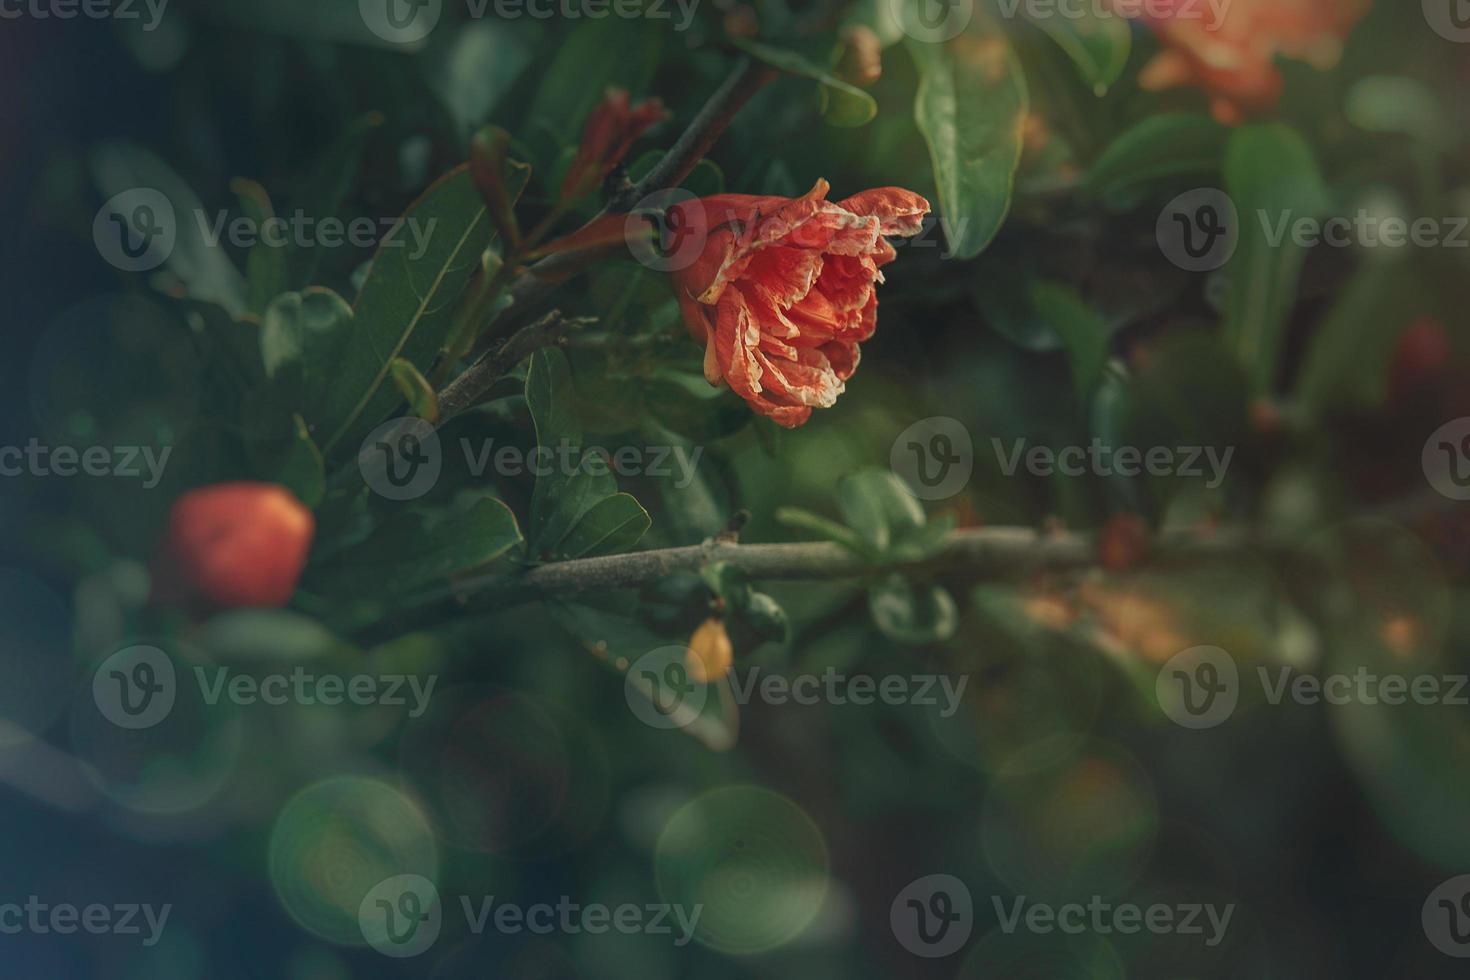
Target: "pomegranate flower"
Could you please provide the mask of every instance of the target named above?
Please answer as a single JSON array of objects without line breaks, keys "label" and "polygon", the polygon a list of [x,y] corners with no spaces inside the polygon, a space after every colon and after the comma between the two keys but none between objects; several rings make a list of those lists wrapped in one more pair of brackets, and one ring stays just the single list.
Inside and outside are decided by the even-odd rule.
[{"label": "pomegranate flower", "polygon": [[692,262],[672,272],[687,330],[705,346],[704,373],[711,384],[726,383],[758,412],[789,428],[805,423],[815,407],[831,407],[858,365],[859,343],[871,337],[876,326],[876,284],[884,280],[880,269],[897,254],[884,237],[917,235],[930,204],[916,193],[895,187],[872,189],[836,203],[826,201],[829,185],[822,179],[801,198],[728,194],[696,199],[669,207],[668,226],[702,244]]},{"label": "pomegranate flower", "polygon": [[[1284,80],[1274,61],[1278,55],[1306,61],[1319,68],[1331,68],[1339,60],[1343,39],[1368,10],[1372,0],[1230,0],[1216,13],[1188,0],[1164,0],[1149,7],[1166,11],[1147,20],[1166,48],[1144,67],[1140,75],[1140,86],[1151,91],[1195,84],[1210,94],[1212,115],[1225,124],[1238,124],[1249,114],[1272,108],[1280,95]],[[1118,9],[1132,5],[1133,0],[1113,0]]]}]

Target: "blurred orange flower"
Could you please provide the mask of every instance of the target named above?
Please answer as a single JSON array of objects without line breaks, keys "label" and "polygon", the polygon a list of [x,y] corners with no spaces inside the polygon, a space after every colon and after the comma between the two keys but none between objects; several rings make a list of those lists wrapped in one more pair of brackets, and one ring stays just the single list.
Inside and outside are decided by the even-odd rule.
[{"label": "blurred orange flower", "polygon": [[[1212,115],[1225,124],[1238,124],[1249,114],[1271,108],[1279,98],[1284,81],[1273,60],[1279,55],[1302,60],[1322,69],[1333,67],[1340,57],[1343,39],[1371,6],[1371,0],[1225,0],[1218,9],[1194,0],[1153,0],[1144,17],[1166,48],[1142,69],[1139,82],[1143,88],[1156,91],[1183,85],[1195,85],[1210,93]],[[1135,7],[1137,0],[1112,0],[1119,11]]]}]

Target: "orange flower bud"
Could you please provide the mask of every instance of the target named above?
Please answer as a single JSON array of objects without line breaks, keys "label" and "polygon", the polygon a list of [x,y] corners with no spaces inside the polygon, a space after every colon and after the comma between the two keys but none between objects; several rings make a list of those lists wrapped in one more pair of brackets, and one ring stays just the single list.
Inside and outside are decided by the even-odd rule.
[{"label": "orange flower bud", "polygon": [[865,25],[851,25],[841,30],[841,39],[844,45],[837,72],[841,78],[859,87],[871,87],[881,76],[882,71],[881,56],[882,46],[880,38],[873,30]]},{"label": "orange flower bud", "polygon": [[284,487],[271,483],[233,482],[204,487],[182,495],[172,506],[165,541],[155,564],[154,599],[166,602],[192,602],[211,608],[285,606],[296,589],[314,533],[314,518],[310,511]]},{"label": "orange flower bud", "polygon": [[593,110],[587,121],[580,146],[560,188],[563,201],[574,200],[588,194],[601,184],[612,170],[626,155],[634,142],[656,123],[669,117],[660,99],[653,98],[631,106],[628,91],[614,88],[609,90],[604,98]]},{"label": "orange flower bud", "polygon": [[733,647],[723,622],[720,618],[711,617],[699,626],[691,636],[688,645],[689,654],[687,664],[690,675],[695,681],[707,684],[724,677],[728,672],[733,662]]}]

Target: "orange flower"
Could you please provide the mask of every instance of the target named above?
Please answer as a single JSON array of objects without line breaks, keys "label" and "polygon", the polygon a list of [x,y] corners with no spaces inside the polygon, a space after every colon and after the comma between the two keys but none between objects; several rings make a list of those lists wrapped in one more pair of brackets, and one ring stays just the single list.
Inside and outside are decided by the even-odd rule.
[{"label": "orange flower", "polygon": [[210,608],[279,607],[289,602],[303,568],[314,532],[314,519],[310,511],[283,487],[271,483],[235,482],[203,487],[180,496],[171,509],[166,539],[155,564],[155,600],[177,603],[191,599]]},{"label": "orange flower", "polygon": [[655,124],[669,117],[660,99],[654,98],[630,106],[629,92],[611,87],[602,101],[594,108],[587,121],[580,146],[561,187],[562,200],[574,200],[596,189],[628,152],[634,142]]},{"label": "orange flower", "polygon": [[[1325,70],[1337,63],[1345,36],[1368,10],[1372,0],[1228,0],[1218,17],[1212,7],[1189,0],[1158,0],[1147,7],[1150,11],[1168,10],[1147,20],[1166,48],[1140,72],[1140,85],[1147,90],[1160,90],[1182,85],[1196,85],[1210,93],[1212,114],[1224,124],[1240,123],[1247,115],[1274,107],[1283,86],[1282,75],[1273,62],[1277,55],[1303,60]],[[1136,0],[1113,0],[1120,12],[1136,6]]]},{"label": "orange flower", "polygon": [[801,198],[728,194],[694,200],[669,208],[668,226],[703,244],[691,264],[674,272],[675,286],[687,328],[695,339],[705,344],[705,375],[712,385],[724,381],[756,411],[789,428],[807,421],[814,407],[831,407],[858,365],[859,343],[871,337],[876,325],[876,283],[883,281],[880,269],[897,254],[883,236],[913,236],[930,208],[924,197],[893,186],[866,191],[836,204],[826,200],[828,182],[820,180]]}]

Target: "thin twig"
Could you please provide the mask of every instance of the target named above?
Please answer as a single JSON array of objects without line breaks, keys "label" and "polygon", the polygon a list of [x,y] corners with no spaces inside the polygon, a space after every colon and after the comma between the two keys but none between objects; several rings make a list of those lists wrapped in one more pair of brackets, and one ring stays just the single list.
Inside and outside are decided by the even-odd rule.
[{"label": "thin twig", "polygon": [[552,310],[534,323],[518,331],[497,348],[482,355],[437,395],[441,425],[470,407],[517,364],[538,349],[558,343],[569,333],[595,322],[595,318],[564,318],[559,310]]},{"label": "thin twig", "polygon": [[[653,193],[677,186],[708,152],[750,98],[779,74],[775,68],[745,58],[715,92],[670,149],[640,181],[622,190],[593,220],[628,210]],[[551,296],[560,282],[588,263],[588,250],[549,256],[524,271],[513,280],[508,290],[512,302],[485,326],[485,338],[500,336],[526,322]],[[589,250],[610,255],[624,247],[621,240]]]}]

